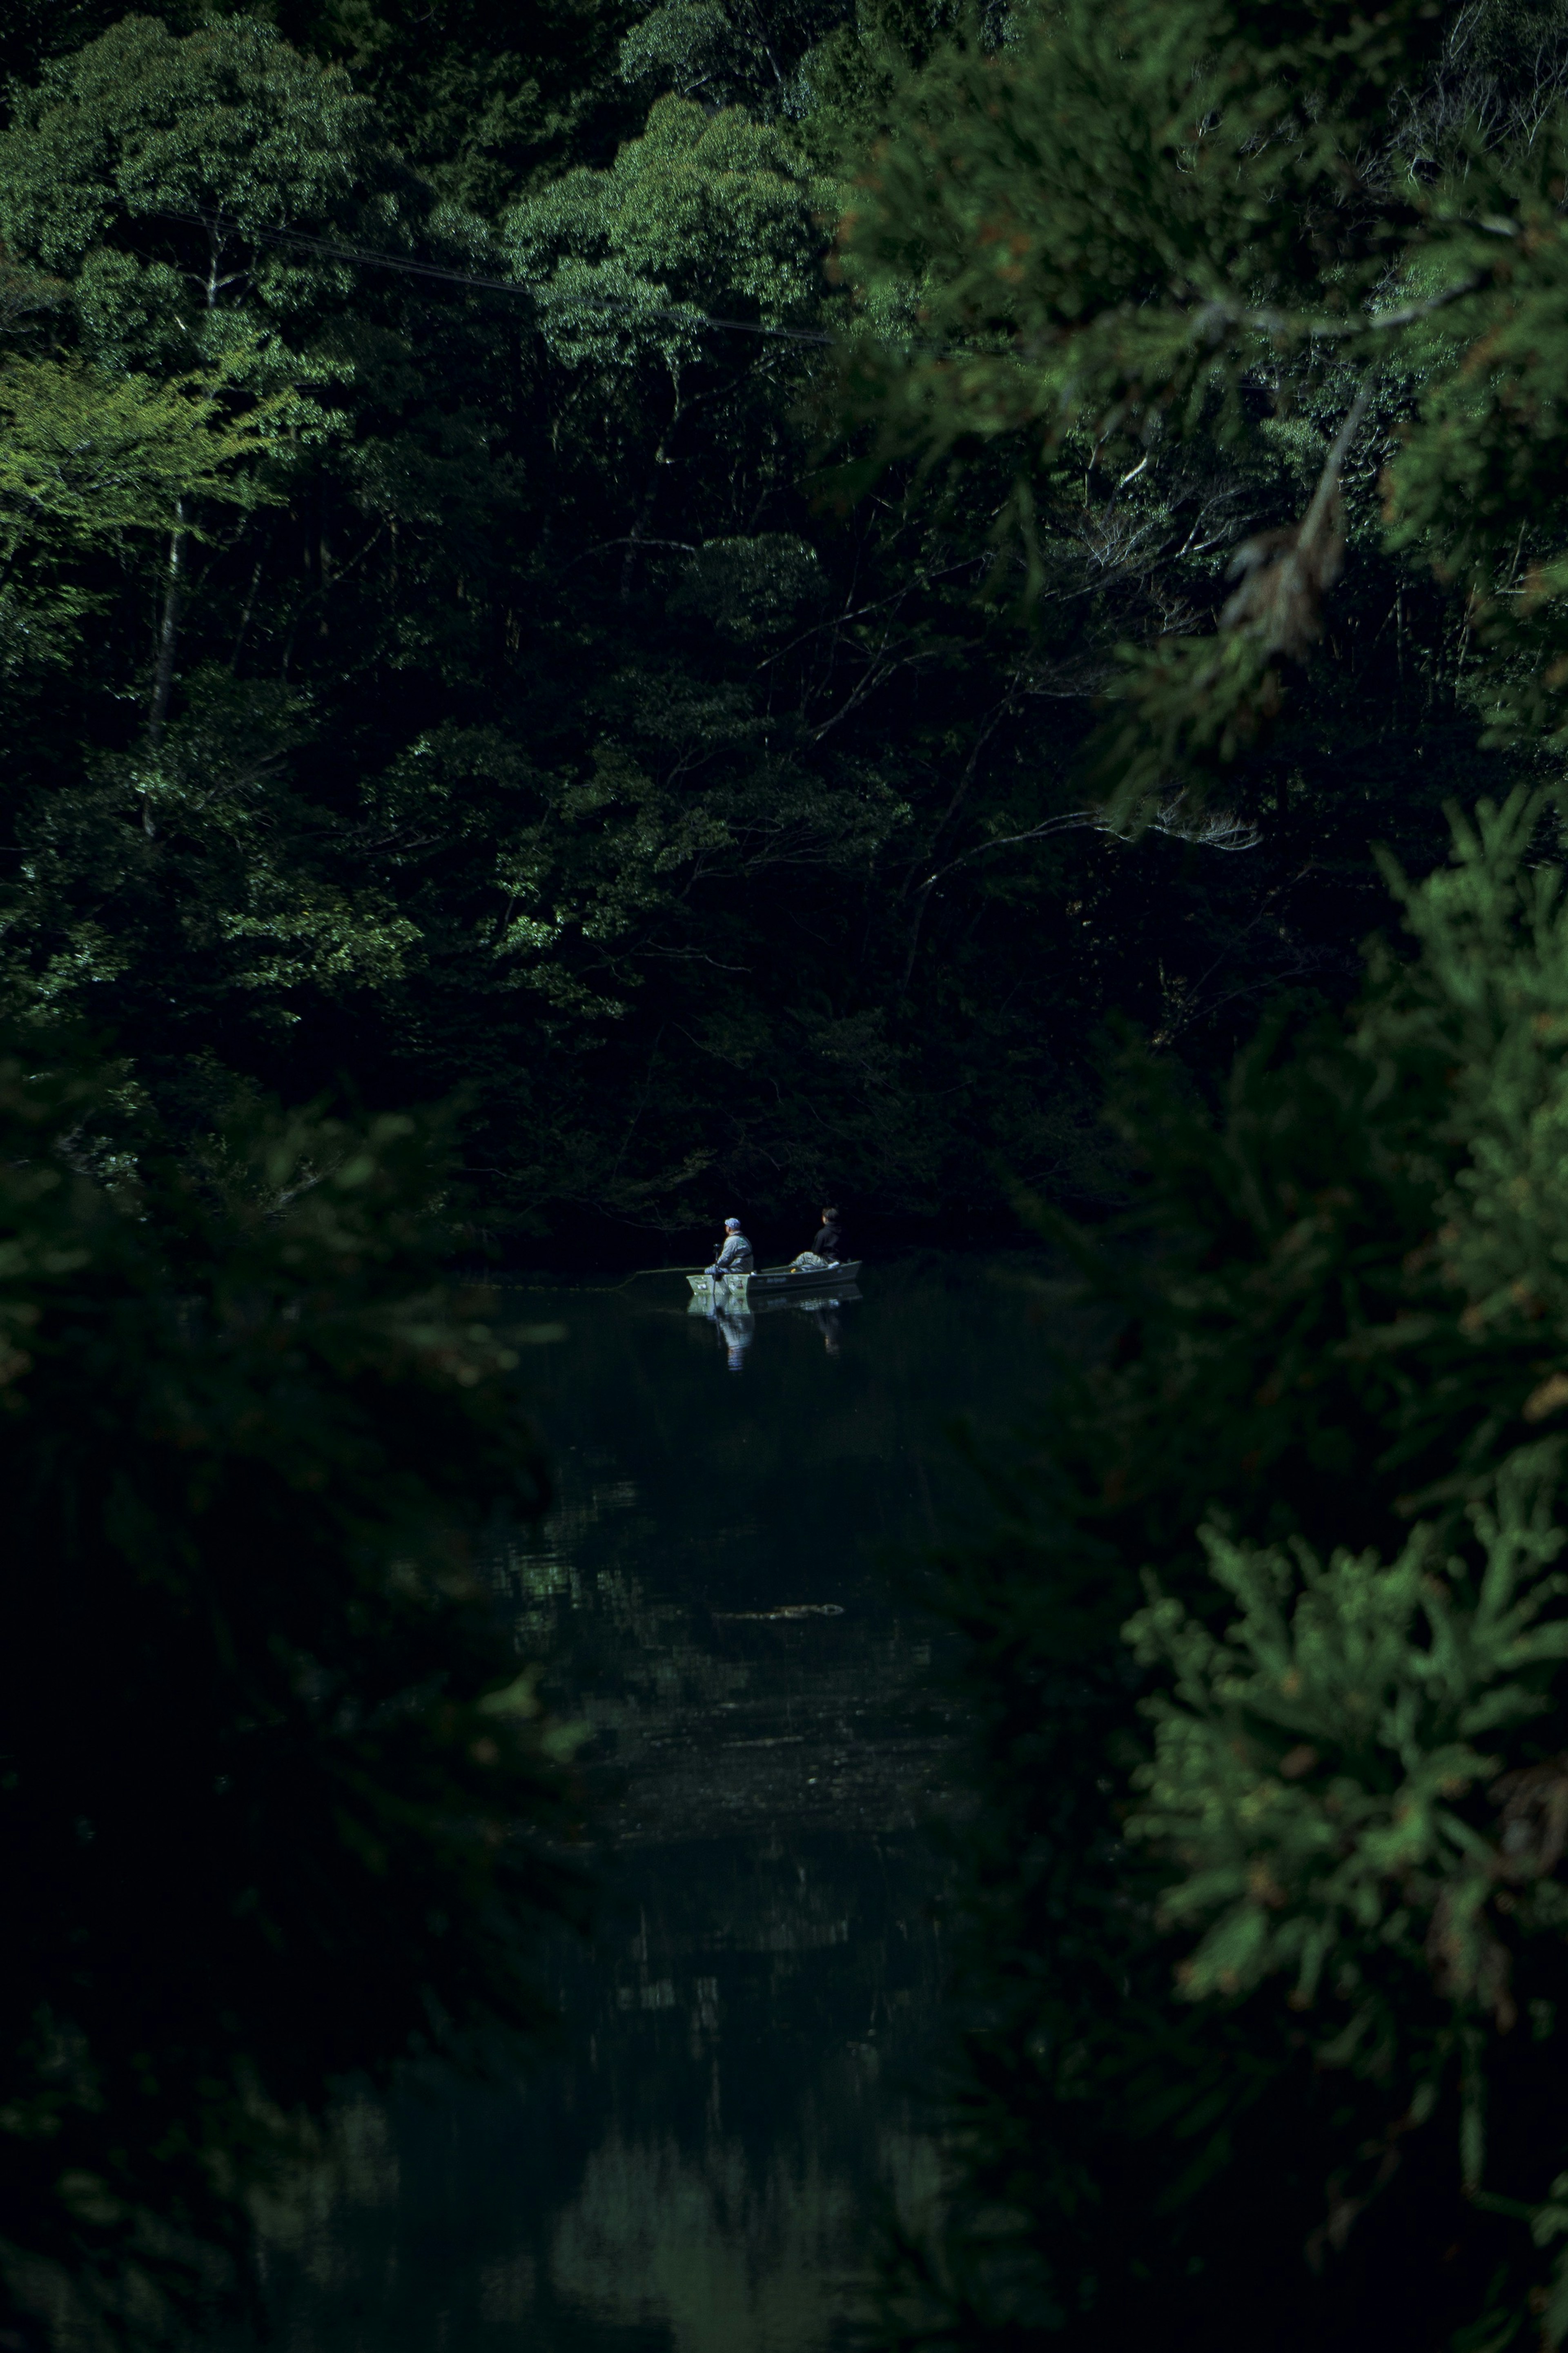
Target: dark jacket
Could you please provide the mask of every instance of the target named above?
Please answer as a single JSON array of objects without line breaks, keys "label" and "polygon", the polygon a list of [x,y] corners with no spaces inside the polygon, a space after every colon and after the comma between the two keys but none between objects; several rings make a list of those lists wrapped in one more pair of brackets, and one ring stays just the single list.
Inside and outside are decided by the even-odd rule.
[{"label": "dark jacket", "polygon": [[810,1247],[817,1255],[826,1259],[842,1260],[847,1254],[843,1245],[841,1228],[837,1224],[832,1222],[822,1225]]}]

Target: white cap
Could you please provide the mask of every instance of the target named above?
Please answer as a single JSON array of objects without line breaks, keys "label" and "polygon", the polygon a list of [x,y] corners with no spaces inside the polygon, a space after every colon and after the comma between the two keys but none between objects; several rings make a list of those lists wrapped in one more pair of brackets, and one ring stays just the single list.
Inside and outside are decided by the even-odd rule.
[{"label": "white cap", "polygon": [[724,1224],[727,1230],[734,1230],[739,1231],[741,1228],[741,1222],[736,1217],[729,1217],[724,1219]]}]

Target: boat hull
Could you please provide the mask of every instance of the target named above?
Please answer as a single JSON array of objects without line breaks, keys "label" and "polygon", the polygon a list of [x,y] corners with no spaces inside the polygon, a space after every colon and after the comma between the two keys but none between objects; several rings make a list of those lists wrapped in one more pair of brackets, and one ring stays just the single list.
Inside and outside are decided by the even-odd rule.
[{"label": "boat hull", "polygon": [[691,1292],[700,1298],[727,1299],[737,1302],[762,1295],[826,1291],[853,1283],[859,1274],[861,1261],[847,1261],[797,1273],[786,1268],[762,1270],[747,1274],[733,1274],[710,1277],[704,1273],[687,1277]]}]

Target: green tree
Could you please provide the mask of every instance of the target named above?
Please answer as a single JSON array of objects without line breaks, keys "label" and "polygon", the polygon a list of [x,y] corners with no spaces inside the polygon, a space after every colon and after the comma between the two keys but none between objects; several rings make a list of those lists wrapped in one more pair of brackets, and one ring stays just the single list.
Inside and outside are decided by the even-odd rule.
[{"label": "green tree", "polygon": [[[52,1014],[81,1010],[110,990],[146,1083],[184,1071],[188,1117],[203,1118],[217,1098],[198,1074],[208,1062],[243,1063],[218,1009],[288,1029],[287,992],[351,989],[395,965],[409,938],[377,893],[333,865],[323,815],[297,791],[289,759],[309,733],[303,701],[271,679],[251,684],[185,657],[206,599],[205,569],[232,549],[237,520],[289,505],[304,454],[335,429],[318,388],[350,364],[321,347],[319,297],[333,272],[291,263],[265,240],[268,227],[323,220],[358,201],[395,220],[395,177],[344,77],[292,53],[265,24],[219,21],[181,39],[155,20],[133,17],[54,67],[18,101],[0,160],[5,233],[52,271],[50,322],[65,351],[17,353],[4,375],[13,431],[3,492],[13,523],[11,601],[22,752],[13,807],[24,860],[5,913],[10,986]],[[141,700],[142,725],[101,724],[61,761],[57,686],[37,676],[39,655],[58,664],[90,613],[100,622],[87,678],[113,701]],[[163,995],[181,966],[184,1023],[147,1022],[145,990]],[[150,602],[156,626],[121,641],[131,611]]]},{"label": "green tree", "polygon": [[[0,656],[13,670],[66,659],[79,649],[81,621],[106,600],[85,583],[71,559],[121,541],[126,533],[156,533],[171,545],[170,565],[201,527],[189,518],[200,502],[243,508],[279,500],[261,470],[300,421],[301,402],[291,388],[266,390],[267,364],[255,348],[236,347],[218,366],[161,381],[139,373],[109,375],[68,361],[16,355],[0,362],[0,415],[6,437],[0,460]],[[163,633],[169,659],[157,664],[153,723],[160,734],[172,685],[176,613],[171,608]],[[246,380],[259,375],[264,388],[252,392]]]},{"label": "green tree", "polygon": [[[908,2250],[888,2319],[896,2342],[981,2345],[1181,2334],[1219,2346],[1557,2343],[1568,2316],[1551,2248],[1562,2231],[1563,1912],[1556,1815],[1563,1684],[1559,1540],[1563,1079],[1556,1060],[1565,944],[1547,804],[1521,793],[1456,823],[1453,864],[1417,884],[1388,864],[1411,939],[1375,955],[1361,1002],[1342,1018],[1277,1011],[1206,1104],[1158,1052],[1131,1069],[1117,1113],[1142,1197],[1120,1252],[1068,1234],[1110,1324],[1101,1369],[1067,1389],[1018,1461],[994,1468],[994,1538],[950,1562],[941,1603],[966,1634],[978,1799],[963,1873],[955,2227],[940,2256]],[[1553,14],[1131,7],[1042,12],[995,51],[952,50],[912,81],[845,231],[846,266],[878,306],[851,357],[850,402],[883,441],[947,467],[1005,456],[1014,490],[997,526],[1029,594],[1049,605],[1063,538],[1084,498],[1163,497],[1194,469],[1221,493],[1205,591],[1161,638],[1125,647],[1081,791],[1120,827],[1266,811],[1268,772],[1351,653],[1369,576],[1441,610],[1464,661],[1457,690],[1507,765],[1555,774],[1563,510],[1547,475],[1557,439],[1560,112],[1506,54],[1527,26],[1561,66]]]},{"label": "green tree", "polygon": [[1415,958],[1379,957],[1352,1018],[1273,1024],[1237,1063],[1216,1116],[1153,1062],[1131,1074],[1120,1114],[1144,1171],[1143,1198],[1120,1246],[1071,1233],[1110,1341],[1095,1370],[1068,1380],[1026,1445],[993,1465],[994,1535],[948,1556],[941,1605],[963,1632],[977,1735],[960,1916],[955,2229],[941,2258],[910,2250],[889,2310],[893,2341],[974,2345],[1112,2339],[1158,2327],[1224,2346],[1523,2343],[1549,2296],[1554,2343],[1566,2313],[1552,2278],[1568,1971],[1557,1818],[1565,1645],[1559,1512],[1563,1377],[1561,1014],[1568,982],[1562,872],[1535,860],[1539,807],[1524,798],[1458,832],[1453,866],[1403,893]]},{"label": "green tree", "polygon": [[348,67],[357,88],[371,97],[405,153],[446,197],[492,220],[508,201],[581,162],[604,160],[617,138],[637,127],[629,92],[616,70],[617,41],[637,13],[630,4],[588,5],[582,0],[545,0],[523,13],[497,0],[282,0],[271,12],[282,34],[303,49]]},{"label": "green tree", "polygon": [[481,2036],[537,2027],[543,2013],[526,1966],[534,1924],[581,1910],[580,1882],[544,1841],[568,1823],[558,1744],[483,1578],[486,1530],[540,1512],[546,1476],[517,1381],[518,1345],[438,1282],[437,1138],[410,1120],[384,1117],[356,1130],[320,1120],[239,1114],[191,1166],[144,1139],[135,1175],[103,1157],[121,1074],[56,1050],[41,1076],[37,1037],[13,1036],[0,1078],[5,1156],[0,1440],[11,1501],[0,1762],[0,1842],[17,1896],[5,1937],[0,2268],[8,2326],[26,2343],[43,2325],[155,2337],[170,2319],[207,2313],[243,2282],[251,2195],[302,2157],[336,2083],[417,2055],[470,2058]]},{"label": "green tree", "polygon": [[[339,1091],[386,1107],[467,1090],[462,1211],[491,1231],[572,1230],[574,1247],[637,1249],[626,1227],[702,1225],[722,1197],[781,1219],[829,1184],[872,1218],[1008,1217],[1003,1168],[1068,1194],[1114,1177],[1091,1118],[1096,1027],[1119,1009],[1212,1071],[1281,978],[1347,994],[1373,897],[1365,842],[1379,828],[1415,872],[1441,855],[1440,798],[1476,761],[1470,646],[1428,567],[1370,544],[1334,599],[1335,656],[1298,690],[1215,821],[1168,796],[1142,842],[1110,829],[1076,761],[1116,651],[1214,607],[1236,539],[1285,526],[1312,495],[1338,392],[1278,430],[1226,441],[1215,423],[1133,477],[1088,469],[1086,499],[1035,497],[1040,583],[1025,622],[1015,461],[997,436],[934,499],[907,448],[857,505],[813,447],[854,293],[821,274],[848,141],[889,120],[900,55],[929,57],[938,25],[901,5],[715,9],[691,57],[682,12],[531,11],[527,30],[454,5],[149,16],[52,47],[0,144],[1,323],[17,358],[158,401],[251,356],[214,412],[233,427],[279,400],[273,443],[222,472],[251,501],[178,490],[167,533],[109,526],[29,541],[26,625],[0,688],[11,754],[1,810],[6,971],[41,1008],[110,1021],[141,1087],[175,1127],[199,1131],[236,1073],[287,1099]],[[898,322],[912,298],[892,274],[876,315]]]},{"label": "green tree", "polygon": [[[1206,628],[1194,614],[1131,660],[1102,742],[1102,787],[1125,820],[1226,769],[1279,711],[1288,672],[1317,643],[1350,536],[1412,554],[1466,598],[1466,638],[1484,659],[1475,691],[1494,726],[1556,739],[1557,591],[1561,227],[1553,190],[1561,137],[1551,79],[1531,85],[1501,62],[1509,37],[1534,34],[1548,63],[1562,29],[1552,7],[1502,7],[1449,20],[1440,9],[1188,6],[1155,12],[1132,0],[1110,9],[1072,5],[1024,18],[1002,48],[950,48],[911,84],[843,224],[842,256],[875,321],[902,303],[919,341],[865,341],[855,353],[854,398],[882,421],[887,443],[934,457],[1004,436],[1021,448],[1012,518],[1037,591],[1044,580],[1036,482],[1058,509],[1085,476],[1129,486],[1210,438],[1244,459],[1314,451],[1317,478],[1302,511],[1273,530],[1231,533]],[[1345,507],[1363,437],[1383,457],[1381,518],[1371,506],[1377,470],[1361,469],[1361,516]]]}]

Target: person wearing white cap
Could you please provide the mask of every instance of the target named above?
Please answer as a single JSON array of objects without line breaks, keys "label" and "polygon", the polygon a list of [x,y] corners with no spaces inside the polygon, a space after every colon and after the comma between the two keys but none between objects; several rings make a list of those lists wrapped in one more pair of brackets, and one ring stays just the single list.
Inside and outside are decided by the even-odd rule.
[{"label": "person wearing white cap", "polygon": [[752,1245],[742,1232],[739,1219],[730,1216],[724,1220],[725,1238],[713,1263],[706,1270],[709,1275],[717,1277],[752,1272],[754,1263]]}]

